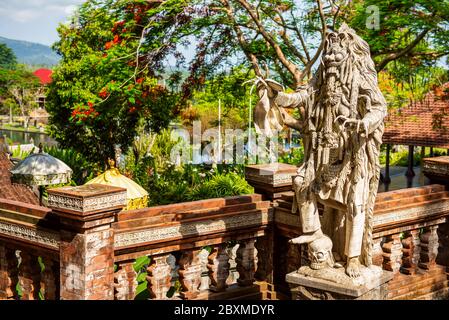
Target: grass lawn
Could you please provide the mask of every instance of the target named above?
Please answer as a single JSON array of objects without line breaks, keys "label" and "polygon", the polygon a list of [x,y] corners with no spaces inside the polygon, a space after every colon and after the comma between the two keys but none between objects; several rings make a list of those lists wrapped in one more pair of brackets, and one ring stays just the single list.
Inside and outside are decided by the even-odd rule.
[{"label": "grass lawn", "polygon": [[12,123],[14,124],[4,124],[0,125],[0,129],[9,130],[19,131],[24,132],[30,132],[39,133],[41,132],[40,129],[34,126],[27,126],[29,127],[25,129],[22,125],[17,123]]}]

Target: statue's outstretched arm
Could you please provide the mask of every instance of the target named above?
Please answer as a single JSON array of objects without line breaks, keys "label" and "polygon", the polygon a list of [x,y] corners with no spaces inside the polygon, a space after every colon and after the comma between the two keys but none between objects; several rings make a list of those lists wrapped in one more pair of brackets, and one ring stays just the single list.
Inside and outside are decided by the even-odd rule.
[{"label": "statue's outstretched arm", "polygon": [[299,131],[302,132],[303,128],[303,122],[300,120],[296,119],[289,114],[284,108],[280,107],[279,108],[284,124],[291,128]]},{"label": "statue's outstretched arm", "polygon": [[366,113],[362,120],[363,124],[364,127],[368,135],[372,133],[382,124],[383,120],[386,115],[386,112],[382,110],[378,109],[373,109]]},{"label": "statue's outstretched arm", "polygon": [[298,106],[304,102],[308,95],[306,90],[301,90],[293,93],[289,93],[279,92],[276,97],[275,102],[278,106],[283,107],[294,107]]},{"label": "statue's outstretched arm", "polygon": [[301,132],[303,129],[303,121],[296,119],[289,114],[284,108],[298,107],[303,104],[308,96],[307,90],[301,90],[291,93],[278,92],[275,101],[276,105],[278,106],[282,116],[285,125],[293,129],[297,130]]}]

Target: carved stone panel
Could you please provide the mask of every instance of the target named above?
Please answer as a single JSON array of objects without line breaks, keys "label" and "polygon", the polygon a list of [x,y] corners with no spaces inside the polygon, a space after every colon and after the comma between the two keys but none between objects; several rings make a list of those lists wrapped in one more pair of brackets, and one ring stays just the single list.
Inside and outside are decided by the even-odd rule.
[{"label": "carved stone panel", "polygon": [[167,293],[171,286],[171,268],[167,261],[168,255],[161,255],[159,256],[152,257],[152,261],[150,265],[147,269],[147,274],[148,288],[151,298],[160,300],[167,299]]},{"label": "carved stone panel", "polygon": [[258,260],[257,255],[257,251],[255,247],[255,239],[248,239],[241,242],[237,251],[237,256],[236,261],[237,265],[236,268],[239,273],[239,277],[237,281],[240,286],[249,286],[253,284],[256,278],[254,278],[257,268],[257,262]]},{"label": "carved stone panel", "polygon": [[181,256],[178,262],[179,266],[179,280],[181,284],[181,288],[180,297],[184,299],[193,299],[197,297],[200,292],[201,278],[202,268],[201,263],[199,257],[200,250],[195,249],[193,250],[189,250],[183,251]]},{"label": "carved stone panel", "polygon": [[229,270],[230,266],[229,259],[227,252],[226,244],[221,244],[221,245],[214,247],[211,253],[208,258],[208,263],[207,265],[209,277],[211,281],[210,290],[217,292],[224,291],[227,287],[226,282],[230,274]]}]

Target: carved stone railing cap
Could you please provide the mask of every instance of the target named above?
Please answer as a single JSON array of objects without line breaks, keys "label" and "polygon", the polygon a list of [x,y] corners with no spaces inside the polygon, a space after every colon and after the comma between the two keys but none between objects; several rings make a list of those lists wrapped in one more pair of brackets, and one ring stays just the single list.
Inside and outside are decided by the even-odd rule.
[{"label": "carved stone railing cap", "polygon": [[295,173],[297,169],[298,168],[294,165],[287,164],[283,163],[269,163],[271,164],[267,164],[247,165],[245,168],[246,171],[249,171],[256,172],[262,175],[272,175],[276,173]]},{"label": "carved stone railing cap", "polygon": [[117,187],[99,184],[92,184],[73,187],[72,186],[50,189],[48,191],[48,206],[55,211],[68,213],[82,215],[104,212],[111,210],[123,208],[126,204],[126,199],[127,193],[126,189]]},{"label": "carved stone railing cap", "polygon": [[425,158],[422,160],[425,162],[433,162],[438,163],[445,164],[449,165],[449,156],[437,156],[439,157]]},{"label": "carved stone railing cap", "polygon": [[69,186],[57,188],[49,189],[48,192],[52,194],[67,195],[74,197],[81,198],[97,197],[98,196],[113,193],[126,191],[126,189],[118,187],[100,184],[89,184],[91,185],[73,186]]}]

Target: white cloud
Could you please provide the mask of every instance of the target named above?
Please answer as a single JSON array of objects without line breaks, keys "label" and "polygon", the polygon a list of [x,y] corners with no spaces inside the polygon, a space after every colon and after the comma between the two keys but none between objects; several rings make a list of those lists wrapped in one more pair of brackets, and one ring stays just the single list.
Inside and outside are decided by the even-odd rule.
[{"label": "white cloud", "polygon": [[20,10],[10,14],[10,17],[14,20],[21,23],[24,23],[28,21],[33,20],[39,17],[40,16],[40,12],[36,12],[35,10]]},{"label": "white cloud", "polygon": [[57,14],[64,16],[68,16],[72,14],[78,5],[84,2],[84,0],[23,0],[19,1],[11,0],[0,0],[0,17],[10,18],[18,22],[22,23],[39,18],[46,17]]},{"label": "white cloud", "polygon": [[69,17],[73,14],[76,8],[86,0],[0,0],[0,36],[15,39],[33,41],[48,44],[50,44],[57,40],[58,37],[56,31],[58,24],[67,21]]}]

